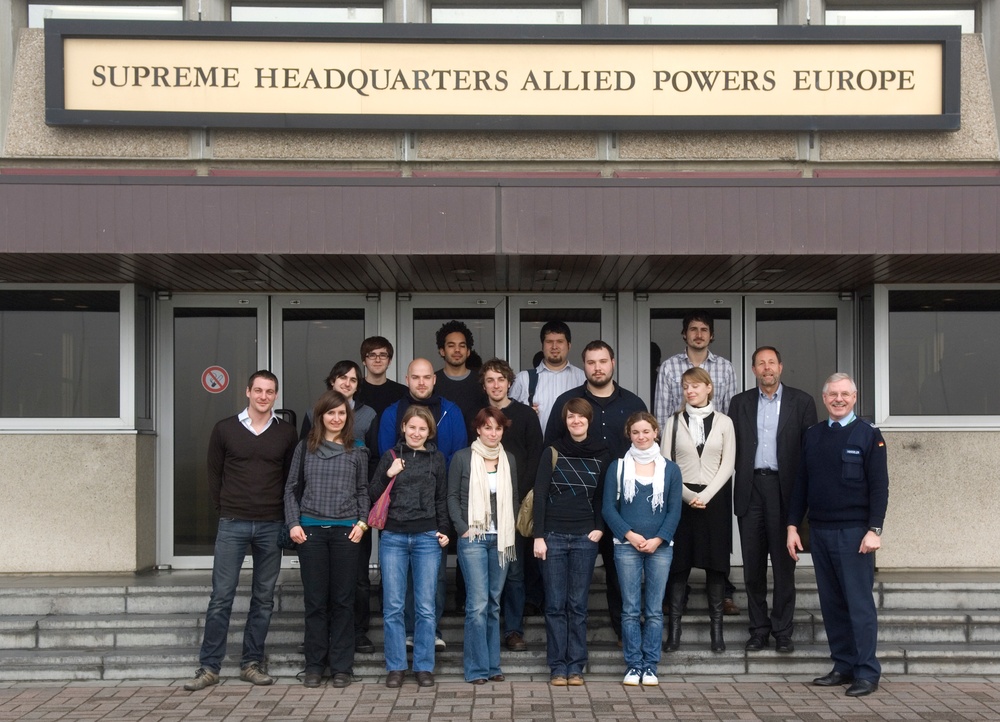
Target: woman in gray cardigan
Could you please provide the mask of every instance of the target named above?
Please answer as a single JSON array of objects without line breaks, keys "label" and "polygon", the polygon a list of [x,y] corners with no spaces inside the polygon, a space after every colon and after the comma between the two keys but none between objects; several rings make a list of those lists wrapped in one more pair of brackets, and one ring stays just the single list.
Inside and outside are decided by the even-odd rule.
[{"label": "woman in gray cardigan", "polygon": [[504,450],[501,441],[504,431],[511,423],[498,408],[486,407],[479,412],[472,423],[478,435],[470,447],[458,451],[452,459],[449,472],[448,510],[458,536],[458,560],[465,578],[466,598],[464,641],[464,670],[466,681],[479,685],[488,681],[504,681],[500,666],[500,597],[505,583],[507,563],[514,558],[514,525],[517,514],[517,472],[513,456]]},{"label": "woman in gray cardigan", "polygon": [[[306,442],[296,449],[285,491],[285,520],[290,526],[290,538],[298,544],[305,608],[305,687],[320,687],[323,670],[329,665],[335,687],[347,687],[352,679],[354,655],[354,596],[356,569],[359,562],[359,544],[368,528],[366,522],[370,504],[367,480],[368,454],[354,442],[352,410],[345,396],[331,389],[321,396],[314,407],[312,428]],[[300,487],[300,472],[304,478]]]}]

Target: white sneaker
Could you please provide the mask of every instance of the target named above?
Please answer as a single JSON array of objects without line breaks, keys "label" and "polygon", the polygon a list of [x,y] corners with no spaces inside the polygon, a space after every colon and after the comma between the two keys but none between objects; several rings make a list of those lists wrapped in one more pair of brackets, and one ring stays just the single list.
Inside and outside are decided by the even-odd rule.
[{"label": "white sneaker", "polygon": [[626,686],[638,686],[643,676],[641,670],[637,668],[629,668],[626,673],[623,679],[622,684]]},{"label": "white sneaker", "polygon": [[445,649],[447,645],[445,641],[441,637],[435,636],[435,649]]},{"label": "white sneaker", "polygon": [[405,641],[405,645],[407,649],[413,649],[414,645],[414,641],[413,636],[406,636]]},{"label": "white sneaker", "polygon": [[652,670],[653,669],[647,667],[642,674],[641,682],[643,686],[658,686],[658,679],[656,675]]}]

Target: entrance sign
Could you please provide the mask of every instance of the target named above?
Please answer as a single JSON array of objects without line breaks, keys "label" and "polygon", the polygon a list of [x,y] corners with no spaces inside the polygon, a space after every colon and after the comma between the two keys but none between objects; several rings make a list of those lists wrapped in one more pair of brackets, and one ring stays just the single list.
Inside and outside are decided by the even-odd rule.
[{"label": "entrance sign", "polygon": [[753,130],[886,129],[953,130],[959,128],[960,30],[956,27],[828,27],[478,26],[212,23],[206,22],[50,21],[46,23],[46,122],[56,125],[240,126],[274,128],[640,130]]},{"label": "entrance sign", "polygon": [[229,382],[229,375],[227,371],[220,366],[215,365],[207,368],[202,375],[202,385],[204,389],[210,393],[215,394],[221,393],[228,388]]}]

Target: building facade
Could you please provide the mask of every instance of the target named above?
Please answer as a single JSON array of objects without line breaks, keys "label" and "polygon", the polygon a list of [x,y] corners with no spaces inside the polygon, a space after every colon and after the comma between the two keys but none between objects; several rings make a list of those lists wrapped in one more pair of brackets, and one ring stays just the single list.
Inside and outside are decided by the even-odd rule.
[{"label": "building facade", "polygon": [[[879,424],[888,442],[892,486],[881,568],[1000,568],[1000,322],[1000,148],[991,78],[1000,73],[1000,0],[922,5],[791,0],[779,3],[539,2],[497,3],[388,0],[383,4],[242,5],[219,0],[166,4],[79,6],[0,0],[0,452],[0,525],[7,533],[0,573],[133,571],[156,566],[209,567],[215,523],[207,498],[204,456],[212,423],[243,408],[245,379],[257,368],[269,367],[281,377],[279,405],[303,417],[335,360],[357,357],[362,338],[379,333],[395,342],[397,376],[413,356],[438,359],[432,334],[445,320],[460,318],[472,327],[479,355],[508,357],[515,369],[530,365],[542,323],[560,317],[572,326],[575,356],[590,339],[603,338],[617,350],[619,381],[650,402],[656,362],[682,350],[680,319],[689,308],[708,308],[717,320],[713,350],[733,360],[744,388],[753,385],[749,356],[758,344],[776,345],[784,354],[785,382],[816,394],[827,374],[847,370],[860,381],[859,411]],[[495,130],[48,126],[44,18],[83,14],[189,23],[257,21],[279,30],[284,20],[422,24],[548,23],[627,27],[660,23],[795,26],[871,22],[864,12],[885,12],[875,22],[961,25],[960,129],[954,131],[828,130]]]}]

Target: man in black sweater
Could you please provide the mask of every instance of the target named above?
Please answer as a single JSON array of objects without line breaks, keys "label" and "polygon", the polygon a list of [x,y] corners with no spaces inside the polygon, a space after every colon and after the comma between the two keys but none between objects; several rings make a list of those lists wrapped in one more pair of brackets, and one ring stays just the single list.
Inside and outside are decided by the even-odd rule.
[{"label": "man in black sweater", "polygon": [[218,422],[213,429],[208,449],[208,480],[211,497],[220,516],[214,554],[211,598],[206,616],[199,670],[183,687],[191,692],[216,684],[225,654],[231,611],[247,546],[253,557],[252,596],[244,631],[240,678],[255,685],[270,685],[275,680],[267,674],[265,646],[273,605],[273,594],[281,564],[281,551],[277,543],[284,516],[284,488],[297,440],[295,427],[280,420],[273,411],[278,389],[278,378],[269,371],[259,370],[250,377],[246,392],[248,407],[241,413]]},{"label": "man in black sweater", "polygon": [[[500,410],[511,420],[511,426],[503,433],[502,446],[514,456],[518,475],[517,484],[519,505],[533,487],[542,447],[542,435],[536,412],[531,407],[508,398],[508,393],[516,375],[504,359],[494,358],[482,365],[479,376],[491,406]],[[511,651],[522,651],[528,648],[524,639],[523,620],[526,597],[526,565],[536,562],[530,550],[532,540],[515,533],[516,558],[509,563],[502,598],[504,617],[504,643]],[[532,575],[537,590],[541,587],[540,575],[535,564]],[[536,596],[539,603],[542,597]]]},{"label": "man in black sweater", "polygon": [[808,508],[812,554],[823,619],[834,665],[833,670],[812,682],[819,686],[837,686],[850,682],[846,695],[854,697],[869,695],[878,688],[881,668],[876,656],[877,636],[877,613],[872,594],[874,579],[874,552],[878,550],[888,501],[887,453],[884,440],[877,427],[857,418],[854,412],[858,389],[850,376],[839,372],[828,378],[823,388],[823,400],[830,419],[810,427],[805,434],[800,469],[789,507],[786,546],[795,561],[803,548],[798,531]]}]

